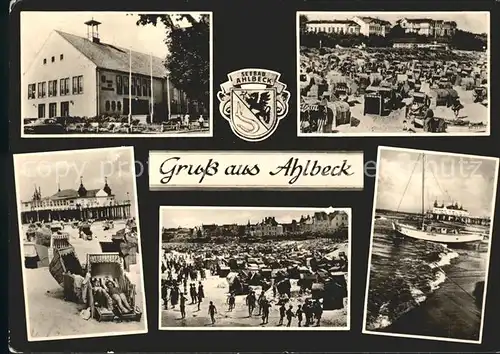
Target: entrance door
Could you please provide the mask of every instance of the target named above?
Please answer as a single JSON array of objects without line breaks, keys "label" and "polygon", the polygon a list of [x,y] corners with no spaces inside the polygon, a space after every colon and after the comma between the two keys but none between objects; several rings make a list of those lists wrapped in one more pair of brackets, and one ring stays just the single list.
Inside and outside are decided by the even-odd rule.
[{"label": "entrance door", "polygon": [[38,107],[38,118],[45,118],[45,104],[39,104]]},{"label": "entrance door", "polygon": [[69,102],[67,101],[63,102],[61,102],[61,116],[64,117],[68,117],[69,115]]}]

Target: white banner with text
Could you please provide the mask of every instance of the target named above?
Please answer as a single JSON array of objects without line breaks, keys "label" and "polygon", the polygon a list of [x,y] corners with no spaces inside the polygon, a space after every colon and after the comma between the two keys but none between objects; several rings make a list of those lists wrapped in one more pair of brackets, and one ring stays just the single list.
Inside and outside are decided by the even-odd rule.
[{"label": "white banner with text", "polygon": [[236,151],[232,152],[222,151],[151,151],[149,157],[149,182],[150,190],[182,189],[201,188],[226,189],[243,188],[266,189],[323,189],[362,190],[364,185],[365,166],[363,152],[299,152],[277,151]]}]

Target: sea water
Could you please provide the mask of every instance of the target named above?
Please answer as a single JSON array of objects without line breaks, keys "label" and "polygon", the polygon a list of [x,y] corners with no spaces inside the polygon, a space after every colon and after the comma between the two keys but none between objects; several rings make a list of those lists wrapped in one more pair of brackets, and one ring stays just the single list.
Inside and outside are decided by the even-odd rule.
[{"label": "sea water", "polygon": [[446,272],[449,265],[463,257],[467,257],[479,252],[474,250],[462,250],[452,249],[442,244],[406,238],[402,241],[396,243],[393,238],[392,221],[397,220],[412,223],[402,214],[393,213],[374,220],[374,227],[367,305],[366,330],[380,330],[389,326],[408,312],[421,304],[447,280]]}]

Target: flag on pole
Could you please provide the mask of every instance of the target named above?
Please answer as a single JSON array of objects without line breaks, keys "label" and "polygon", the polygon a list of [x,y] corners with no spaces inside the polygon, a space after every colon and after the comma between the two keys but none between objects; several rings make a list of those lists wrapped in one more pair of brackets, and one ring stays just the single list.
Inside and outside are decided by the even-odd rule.
[{"label": "flag on pole", "polygon": [[169,74],[168,72],[167,74],[166,82],[167,86],[167,102],[168,116],[168,120],[172,119],[171,118],[171,106],[170,91]]},{"label": "flag on pole", "polygon": [[129,50],[129,108],[128,123],[130,128],[132,117],[132,103],[131,88],[133,83],[132,82],[132,73],[131,69],[132,63],[132,58],[131,47]]},{"label": "flag on pole", "polygon": [[154,101],[153,82],[153,67],[152,69],[153,63],[152,54],[150,54],[150,119],[151,123],[153,122],[154,108]]}]

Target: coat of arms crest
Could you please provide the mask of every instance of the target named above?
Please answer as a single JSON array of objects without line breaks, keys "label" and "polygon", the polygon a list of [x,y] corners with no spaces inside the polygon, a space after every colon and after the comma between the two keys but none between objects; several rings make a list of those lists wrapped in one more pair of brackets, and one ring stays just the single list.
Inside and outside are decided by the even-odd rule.
[{"label": "coat of arms crest", "polygon": [[281,75],[277,72],[263,69],[243,69],[228,74],[229,80],[221,85],[221,90],[217,95],[220,102],[220,112],[224,118],[228,121],[234,133],[243,140],[255,142],[264,140],[274,133],[280,120],[285,117],[288,112],[288,101],[290,97],[290,93],[286,90],[286,85],[278,81]]}]

